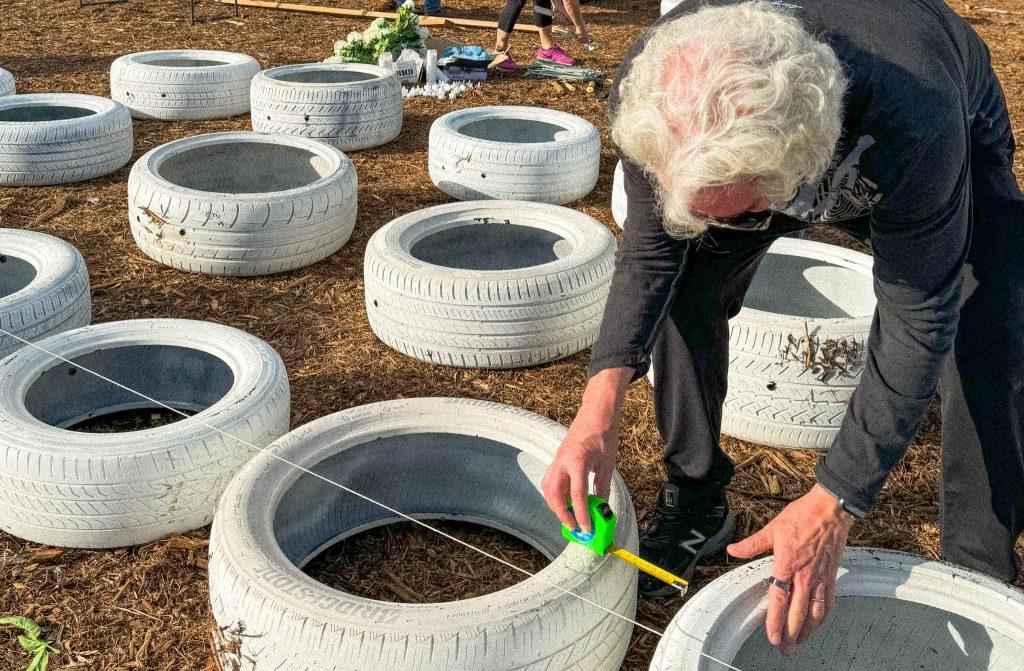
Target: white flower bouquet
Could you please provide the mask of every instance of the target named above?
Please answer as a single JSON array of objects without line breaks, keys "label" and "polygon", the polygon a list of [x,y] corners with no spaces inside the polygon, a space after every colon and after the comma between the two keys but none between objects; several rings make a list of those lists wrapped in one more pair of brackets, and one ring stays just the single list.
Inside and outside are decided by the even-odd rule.
[{"label": "white flower bouquet", "polygon": [[414,4],[412,0],[407,0],[398,9],[397,18],[391,21],[383,18],[376,18],[363,33],[351,32],[345,40],[334,43],[334,56],[328,58],[327,62],[343,63],[348,62],[376,64],[383,53],[388,52],[396,54],[407,48],[419,51],[425,48],[429,31],[419,26],[419,18],[414,12]]}]

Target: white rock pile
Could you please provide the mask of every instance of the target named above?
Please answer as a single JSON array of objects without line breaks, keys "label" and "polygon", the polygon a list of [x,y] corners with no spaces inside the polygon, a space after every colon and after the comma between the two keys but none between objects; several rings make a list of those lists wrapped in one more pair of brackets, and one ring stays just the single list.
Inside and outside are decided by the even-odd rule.
[{"label": "white rock pile", "polygon": [[428,97],[433,97],[439,99],[455,99],[463,93],[475,88],[479,88],[479,85],[471,82],[455,81],[457,82],[440,82],[432,84],[424,84],[403,89],[403,98]]}]

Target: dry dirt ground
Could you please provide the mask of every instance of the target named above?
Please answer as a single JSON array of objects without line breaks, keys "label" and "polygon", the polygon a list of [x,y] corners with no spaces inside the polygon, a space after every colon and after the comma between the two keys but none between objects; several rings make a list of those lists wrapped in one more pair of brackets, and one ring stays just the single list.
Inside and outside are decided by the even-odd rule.
[{"label": "dry dirt ground", "polygon": [[[153,263],[136,249],[129,234],[125,208],[127,167],[108,177],[64,187],[0,190],[0,226],[44,231],[70,241],[82,251],[90,267],[96,321],[149,317],[186,317],[219,321],[248,331],[272,343],[285,359],[293,388],[293,427],[347,407],[397,397],[459,395],[512,404],[569,424],[584,386],[585,353],[545,367],[506,372],[462,371],[416,362],[386,348],[370,332],[363,309],[361,263],[365,242],[374,231],[400,214],[447,201],[427,178],[427,133],[432,119],[457,107],[487,104],[523,104],[559,108],[585,117],[601,127],[605,143],[599,187],[574,206],[612,227],[609,198],[614,157],[609,145],[603,100],[578,94],[555,95],[547,83],[524,80],[489,82],[481,95],[453,101],[407,100],[403,135],[388,146],[352,154],[360,179],[358,224],[350,244],[328,260],[285,275],[255,279],[228,279],[185,274]],[[0,614],[30,615],[44,625],[61,648],[50,669],[197,671],[214,668],[206,584],[206,529],[135,548],[100,552],[49,549],[0,534]],[[11,1],[0,12],[0,66],[15,72],[20,92],[81,92],[108,96],[108,67],[113,58],[131,51],[181,47],[237,50],[254,55],[266,67],[319,60],[330,54],[331,43],[366,22],[247,9],[237,18],[211,0],[197,3],[198,24],[190,26],[187,1],[128,0],[125,4],[79,9],[74,2]],[[351,541],[314,567],[320,577],[364,595],[412,601],[507,585],[516,578],[461,553],[442,563],[446,548],[412,530],[394,529]],[[891,479],[873,515],[853,529],[852,542],[937,556],[938,424],[934,411]],[[754,530],[810,486],[815,455],[769,450],[725,438],[724,445],[739,467],[730,495],[742,534]],[[1017,0],[980,0],[979,4],[952,3],[988,41],[1008,96],[1018,137],[1024,129],[1024,10]],[[637,383],[626,403],[621,469],[642,514],[650,508],[660,481],[659,443],[652,416],[649,385]],[[612,74],[627,45],[657,16],[656,0],[596,0],[584,8],[599,46],[585,62]],[[249,129],[247,116],[225,121],[189,123],[136,122],[136,156],[169,140],[204,132]],[[537,560],[529,550],[491,533],[468,528],[455,531],[523,563]],[[623,669],[645,670],[657,641],[653,634],[636,633]],[[680,601],[640,605],[638,620],[662,629],[681,605]],[[23,669],[27,662],[11,633],[0,631],[0,671]],[[495,18],[499,0],[449,0],[453,15]],[[451,40],[490,46],[489,31],[445,29],[438,34]],[[523,61],[533,46],[529,34],[517,34],[513,54]],[[349,0],[348,6],[386,10],[386,0]]]}]

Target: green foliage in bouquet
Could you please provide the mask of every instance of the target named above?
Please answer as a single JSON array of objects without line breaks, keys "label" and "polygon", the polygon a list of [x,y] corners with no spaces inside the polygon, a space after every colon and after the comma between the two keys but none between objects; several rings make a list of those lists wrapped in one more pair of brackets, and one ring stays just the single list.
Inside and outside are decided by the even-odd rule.
[{"label": "green foliage in bouquet", "polygon": [[414,12],[413,0],[408,0],[398,8],[397,18],[391,21],[383,18],[376,18],[363,33],[351,32],[346,39],[335,43],[333,57],[328,58],[325,62],[343,63],[359,63],[376,64],[383,53],[390,52],[396,55],[403,49],[407,48],[418,51],[424,49],[428,35],[427,29],[419,27],[419,18]]}]

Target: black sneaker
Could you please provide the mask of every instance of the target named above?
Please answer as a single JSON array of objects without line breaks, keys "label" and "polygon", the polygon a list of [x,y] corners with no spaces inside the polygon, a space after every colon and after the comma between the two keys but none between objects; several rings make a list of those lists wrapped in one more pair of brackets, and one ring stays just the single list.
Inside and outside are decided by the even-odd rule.
[{"label": "black sneaker", "polygon": [[[663,487],[656,507],[650,515],[648,524],[640,539],[640,557],[688,581],[690,581],[699,563],[705,563],[721,553],[730,542],[735,531],[735,523],[728,508],[724,487],[689,489],[670,483]],[[678,594],[677,589],[642,572],[639,575],[638,590],[642,597],[658,597]]]}]

